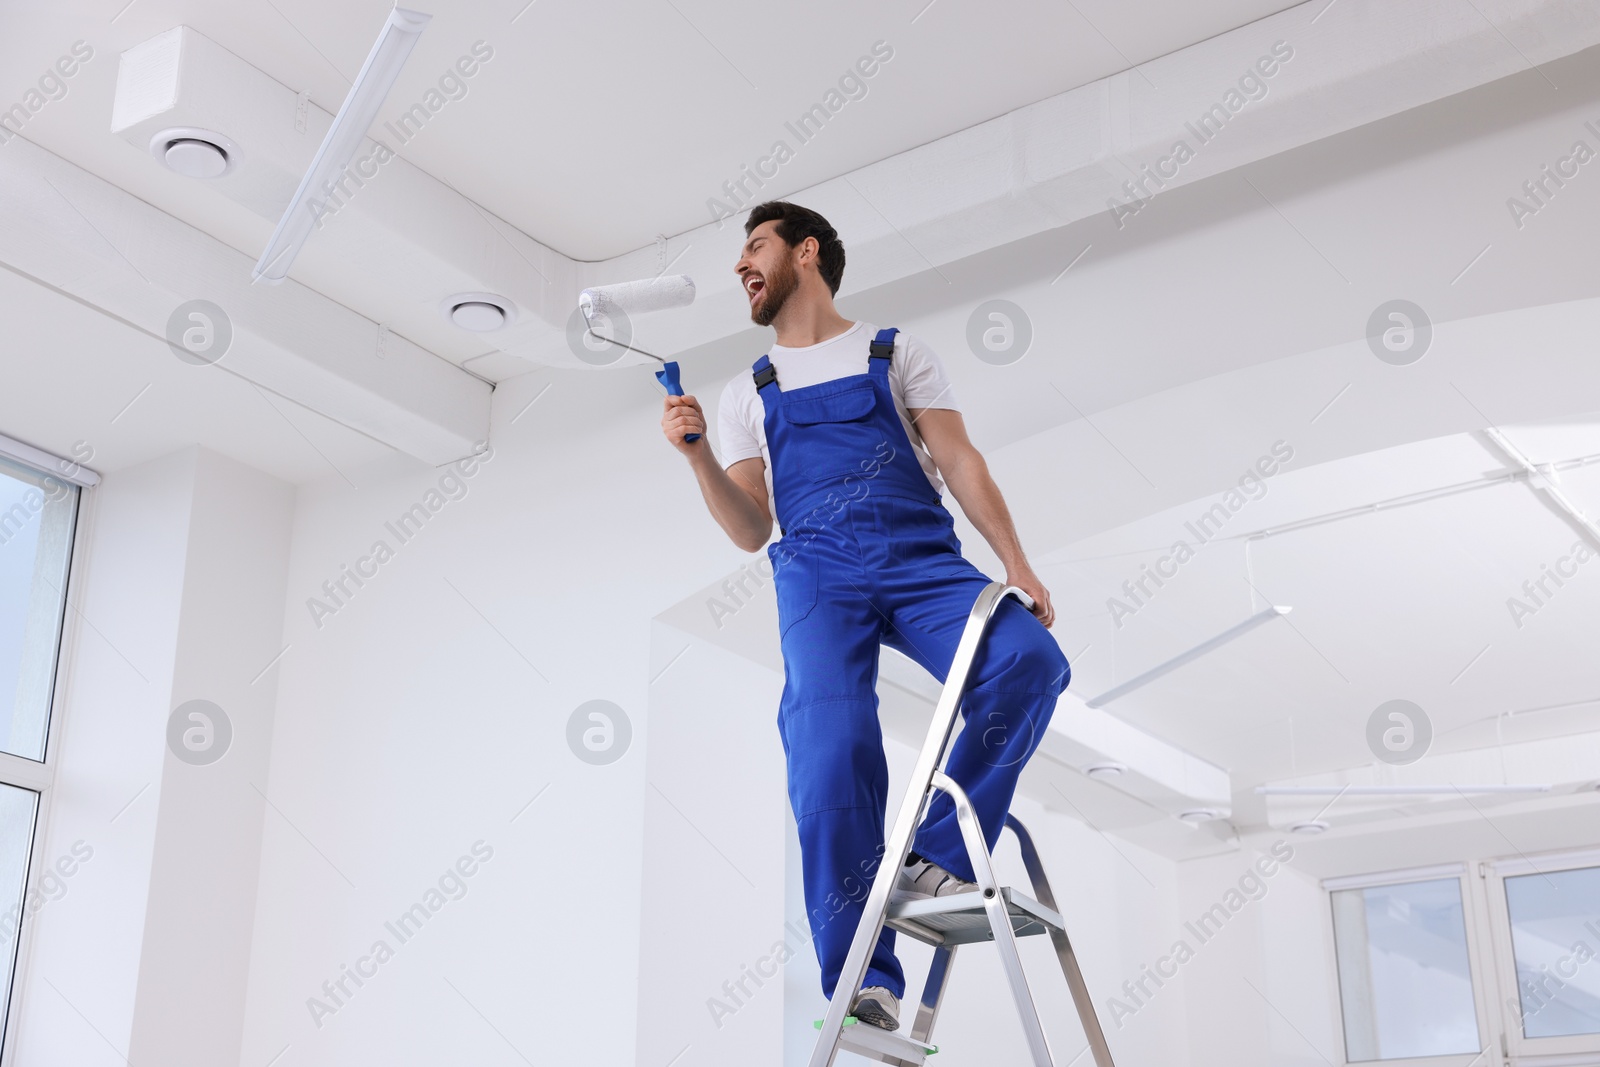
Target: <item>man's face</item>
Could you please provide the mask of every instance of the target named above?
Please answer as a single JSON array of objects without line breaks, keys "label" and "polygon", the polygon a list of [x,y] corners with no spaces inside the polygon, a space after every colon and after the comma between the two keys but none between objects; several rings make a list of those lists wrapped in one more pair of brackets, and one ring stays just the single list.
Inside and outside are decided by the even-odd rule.
[{"label": "man's face", "polygon": [[799,287],[799,275],[794,263],[795,249],[790,248],[776,232],[777,219],[760,224],[752,230],[743,248],[741,257],[735,268],[745,288],[750,305],[752,322],[766,327],[775,320],[784,303]]}]

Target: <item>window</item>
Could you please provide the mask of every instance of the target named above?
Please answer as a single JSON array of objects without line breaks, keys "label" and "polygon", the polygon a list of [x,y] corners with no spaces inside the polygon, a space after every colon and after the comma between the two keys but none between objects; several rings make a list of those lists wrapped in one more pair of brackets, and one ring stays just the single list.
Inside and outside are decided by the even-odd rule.
[{"label": "window", "polygon": [[1332,915],[1332,929],[1347,1063],[1406,1061],[1416,1067],[1483,1067],[1485,1062],[1554,1067],[1600,1064],[1600,850],[1529,857],[1525,855],[1467,864],[1326,880]]},{"label": "window", "polygon": [[1505,1006],[1507,1047],[1513,1058],[1550,1057],[1570,1062],[1600,1062],[1600,853],[1592,852],[1540,857],[1517,857],[1488,864],[1487,895],[1494,924],[1506,929],[1505,944],[1497,959],[1501,1003]]},{"label": "window", "polygon": [[78,487],[55,476],[34,471],[0,457],[0,751],[37,761],[43,761],[65,596],[66,576],[78,498]]},{"label": "window", "polygon": [[[26,882],[39,805],[39,794],[29,789],[0,784],[0,904],[6,908],[0,922],[0,945],[5,949],[0,955],[0,1029],[8,1030],[9,1012],[20,932],[26,909]],[[47,897],[41,892],[36,899],[41,901]]]},{"label": "window", "polygon": [[29,932],[29,916],[50,898],[57,877],[35,854],[44,801],[51,779],[50,726],[67,601],[67,583],[79,507],[80,485],[94,484],[94,476],[71,461],[61,460],[0,437],[0,1059],[14,1045],[8,1020],[19,947]]},{"label": "window", "polygon": [[1331,894],[1347,1056],[1350,1062],[1426,1057],[1479,1052],[1480,1046],[1469,961],[1460,877],[1339,890]]},{"label": "window", "polygon": [[1600,932],[1600,866],[1547,874],[1528,874],[1504,879],[1519,997],[1519,1010],[1524,1036],[1531,1038],[1600,1034],[1600,965],[1594,966],[1596,934]]}]

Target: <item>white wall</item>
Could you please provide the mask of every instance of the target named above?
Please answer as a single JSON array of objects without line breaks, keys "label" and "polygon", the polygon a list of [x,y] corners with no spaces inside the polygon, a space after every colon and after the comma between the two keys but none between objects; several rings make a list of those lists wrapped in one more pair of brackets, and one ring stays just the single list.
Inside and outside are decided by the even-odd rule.
[{"label": "white wall", "polygon": [[[1183,938],[1194,950],[1193,958],[1179,967],[1180,980],[1188,997],[1187,1025],[1192,1067],[1222,1067],[1242,1064],[1305,1065],[1343,1062],[1343,1041],[1337,1030],[1338,1002],[1326,895],[1315,878],[1295,868],[1296,843],[1285,835],[1255,848],[1180,864],[1180,922],[1170,930],[1173,939]],[[1200,916],[1213,913],[1212,922],[1201,926]]]},{"label": "white wall", "polygon": [[639,939],[637,1063],[695,1067],[780,1062],[787,992],[784,957],[809,954],[803,908],[788,900],[785,822],[788,810],[783,753],[776,722],[782,675],[660,622],[653,645],[650,696]]},{"label": "white wall", "polygon": [[[694,481],[649,420],[611,418],[606,411],[655,384],[637,369],[522,378],[497,392],[493,455],[439,492],[437,511],[403,543],[388,526],[450,475],[400,460],[327,479],[300,492],[289,581],[270,794],[279,801],[267,824],[242,1062],[264,1064],[287,1046],[298,1065],[421,1059],[633,1063],[647,785],[645,773],[653,656],[651,617],[705,574],[707,528],[690,520]],[[631,746],[622,758],[604,767],[581,762],[567,744],[567,721],[580,703],[614,700],[634,725]],[[492,852],[404,943],[384,926],[416,903],[478,842]],[[394,555],[335,605],[319,589],[385,540]],[[394,953],[359,985],[325,991],[381,941]],[[306,601],[315,596],[338,610],[315,621]]]}]

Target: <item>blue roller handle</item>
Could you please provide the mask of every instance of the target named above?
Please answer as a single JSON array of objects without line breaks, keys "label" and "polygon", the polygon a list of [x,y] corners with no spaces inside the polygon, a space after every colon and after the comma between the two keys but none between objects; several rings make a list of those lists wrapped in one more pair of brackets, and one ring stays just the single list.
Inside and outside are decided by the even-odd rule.
[{"label": "blue roller handle", "polygon": [[[655,372],[658,379],[666,388],[669,394],[681,397],[684,393],[679,378],[679,365],[675,361],[664,363],[663,369]],[[698,433],[685,434],[684,441],[693,442],[699,440],[702,435]]]}]

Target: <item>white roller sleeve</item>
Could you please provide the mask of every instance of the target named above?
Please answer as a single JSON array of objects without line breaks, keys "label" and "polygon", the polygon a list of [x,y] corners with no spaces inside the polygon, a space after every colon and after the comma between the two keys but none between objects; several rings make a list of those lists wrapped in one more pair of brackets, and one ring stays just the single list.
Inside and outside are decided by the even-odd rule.
[{"label": "white roller sleeve", "polygon": [[676,275],[584,289],[579,298],[579,306],[588,317],[621,311],[626,314],[637,314],[686,306],[694,301],[695,286],[691,277],[684,275]]}]

